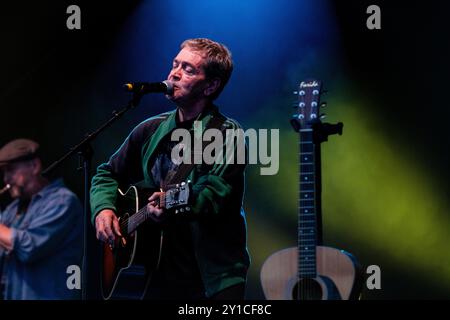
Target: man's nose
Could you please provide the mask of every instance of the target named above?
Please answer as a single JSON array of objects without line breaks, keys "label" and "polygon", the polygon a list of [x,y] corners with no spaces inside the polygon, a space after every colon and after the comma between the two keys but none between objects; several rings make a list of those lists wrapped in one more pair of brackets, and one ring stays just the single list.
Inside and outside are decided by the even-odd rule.
[{"label": "man's nose", "polygon": [[173,81],[178,81],[182,78],[181,77],[178,73],[170,73],[168,79],[168,80]]},{"label": "man's nose", "polygon": [[181,78],[181,71],[180,67],[176,68],[173,68],[170,73],[168,79],[168,80],[175,81],[179,81]]}]

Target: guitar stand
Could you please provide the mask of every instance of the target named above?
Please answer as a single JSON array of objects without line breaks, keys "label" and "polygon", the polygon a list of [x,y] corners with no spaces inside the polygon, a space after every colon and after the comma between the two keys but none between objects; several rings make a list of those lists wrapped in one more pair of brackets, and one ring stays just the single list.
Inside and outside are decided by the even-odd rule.
[{"label": "guitar stand", "polygon": [[314,136],[313,134],[314,143],[317,145],[323,142],[328,141],[328,136],[336,134],[342,135],[343,129],[343,123],[341,122],[336,123],[338,124],[333,124],[318,122],[316,122],[313,126],[313,130]]}]

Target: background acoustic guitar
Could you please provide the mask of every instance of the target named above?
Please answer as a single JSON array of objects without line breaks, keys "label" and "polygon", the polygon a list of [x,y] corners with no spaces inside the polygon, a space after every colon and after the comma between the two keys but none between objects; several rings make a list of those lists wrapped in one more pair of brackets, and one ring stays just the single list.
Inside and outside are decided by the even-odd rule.
[{"label": "background acoustic guitar", "polygon": [[321,179],[320,142],[327,141],[328,135],[337,133],[342,134],[342,122],[334,125],[321,122],[322,115],[319,110],[325,105],[320,103],[322,84],[317,80],[309,80],[300,82],[298,91],[294,92],[299,98],[295,105],[297,112],[290,122],[299,136],[299,187],[298,210],[298,238],[297,247],[288,248],[272,254],[264,263],[261,270],[261,280],[265,297],[270,300],[342,300],[358,298],[361,285],[361,274],[359,266],[355,259],[350,253],[330,247],[322,246],[321,213]]}]

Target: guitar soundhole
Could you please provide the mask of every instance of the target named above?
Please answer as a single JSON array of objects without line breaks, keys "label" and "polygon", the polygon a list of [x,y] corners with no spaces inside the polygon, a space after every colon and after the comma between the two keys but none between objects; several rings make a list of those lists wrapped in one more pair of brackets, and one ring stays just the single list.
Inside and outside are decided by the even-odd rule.
[{"label": "guitar soundhole", "polygon": [[293,291],[293,300],[321,300],[322,298],[322,289],[319,283],[314,279],[308,278],[304,278],[306,279],[302,279],[294,286]]}]

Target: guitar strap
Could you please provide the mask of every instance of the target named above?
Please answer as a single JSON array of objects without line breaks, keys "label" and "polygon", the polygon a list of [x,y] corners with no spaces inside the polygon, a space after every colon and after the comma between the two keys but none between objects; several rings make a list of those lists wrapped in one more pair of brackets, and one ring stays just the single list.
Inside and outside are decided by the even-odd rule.
[{"label": "guitar strap", "polygon": [[[191,164],[181,163],[178,167],[176,172],[169,180],[169,181],[164,183],[163,189],[165,190],[168,185],[178,184],[186,180],[192,170],[196,166],[191,156]],[[218,115],[213,115],[207,124],[205,130],[213,128],[220,130],[222,126],[225,121],[225,117]],[[202,151],[205,147],[205,142],[203,140]]]}]

